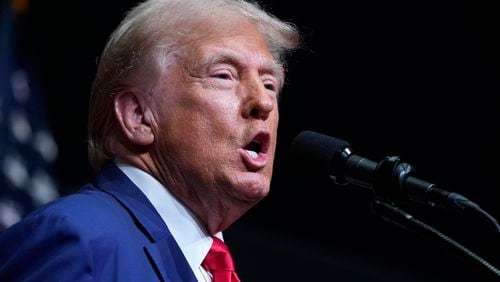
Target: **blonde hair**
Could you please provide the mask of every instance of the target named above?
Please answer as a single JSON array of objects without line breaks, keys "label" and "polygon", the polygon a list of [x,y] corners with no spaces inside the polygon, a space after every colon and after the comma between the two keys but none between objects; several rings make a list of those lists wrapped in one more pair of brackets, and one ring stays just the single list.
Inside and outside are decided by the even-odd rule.
[{"label": "blonde hair", "polygon": [[90,163],[94,169],[99,169],[105,162],[114,158],[112,144],[115,140],[117,125],[114,113],[114,98],[115,94],[129,87],[139,87],[143,85],[154,85],[169,59],[169,55],[179,49],[190,39],[195,37],[195,29],[208,20],[213,21],[228,19],[228,14],[233,16],[229,19],[240,20],[248,20],[255,23],[258,29],[262,33],[275,60],[283,65],[283,56],[289,51],[298,47],[300,39],[299,33],[293,25],[282,21],[264,11],[256,4],[240,0],[150,0],[142,3],[131,10],[110,37],[100,58],[96,76],[93,83],[89,107],[88,134],[88,155]]}]

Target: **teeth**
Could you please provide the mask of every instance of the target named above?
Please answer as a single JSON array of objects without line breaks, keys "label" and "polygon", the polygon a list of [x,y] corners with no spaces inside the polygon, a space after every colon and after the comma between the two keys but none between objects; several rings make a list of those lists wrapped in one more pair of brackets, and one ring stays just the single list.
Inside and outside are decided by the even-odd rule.
[{"label": "teeth", "polygon": [[247,150],[248,155],[253,159],[257,159],[258,155],[257,152],[253,151]]}]

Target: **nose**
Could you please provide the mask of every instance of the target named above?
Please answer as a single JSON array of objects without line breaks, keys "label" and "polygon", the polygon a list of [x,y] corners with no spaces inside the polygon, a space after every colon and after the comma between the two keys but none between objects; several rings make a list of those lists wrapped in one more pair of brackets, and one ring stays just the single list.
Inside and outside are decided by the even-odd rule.
[{"label": "nose", "polygon": [[276,102],[276,98],[275,94],[271,93],[266,89],[262,83],[258,83],[253,86],[249,87],[245,96],[243,108],[243,117],[247,119],[252,118],[264,120],[267,120],[270,114],[273,110]]}]

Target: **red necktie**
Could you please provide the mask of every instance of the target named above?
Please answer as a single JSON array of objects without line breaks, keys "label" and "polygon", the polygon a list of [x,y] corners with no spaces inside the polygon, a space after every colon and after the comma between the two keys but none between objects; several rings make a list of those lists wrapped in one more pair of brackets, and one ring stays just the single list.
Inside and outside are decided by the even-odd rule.
[{"label": "red necktie", "polygon": [[212,237],[213,239],[213,243],[207,255],[202,263],[202,265],[206,270],[212,274],[213,280],[215,282],[241,282],[237,275],[234,269],[234,264],[229,250],[227,246],[223,241],[216,237]]}]

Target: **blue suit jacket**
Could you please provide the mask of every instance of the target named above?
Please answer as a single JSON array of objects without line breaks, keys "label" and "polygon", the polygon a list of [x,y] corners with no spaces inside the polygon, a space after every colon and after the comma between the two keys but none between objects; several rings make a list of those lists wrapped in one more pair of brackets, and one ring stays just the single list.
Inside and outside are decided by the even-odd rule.
[{"label": "blue suit jacket", "polygon": [[97,176],[95,182],[84,186],[78,193],[62,198],[39,209],[0,235],[0,281],[170,281],[197,281],[181,251],[164,222],[142,192],[113,164],[107,164]]}]

